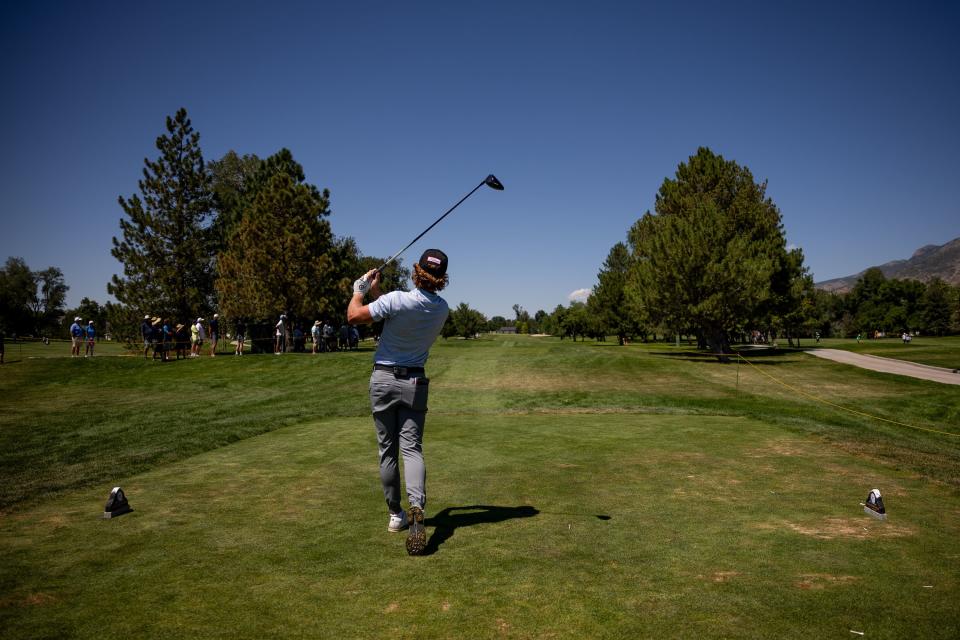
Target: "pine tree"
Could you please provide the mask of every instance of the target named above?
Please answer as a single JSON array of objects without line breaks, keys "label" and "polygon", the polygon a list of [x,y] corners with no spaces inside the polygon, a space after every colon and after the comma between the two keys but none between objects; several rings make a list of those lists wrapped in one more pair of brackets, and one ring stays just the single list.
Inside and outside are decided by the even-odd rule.
[{"label": "pine tree", "polygon": [[619,241],[610,251],[598,275],[598,283],[588,300],[588,309],[605,330],[611,331],[617,336],[619,345],[625,344],[627,338],[639,332],[645,320],[645,315],[640,306],[627,296],[627,282],[631,265],[630,253],[625,243]]},{"label": "pine tree", "polygon": [[213,207],[209,180],[199,144],[199,133],[194,131],[185,109],[180,108],[174,117],[166,119],[166,134],[157,138],[156,145],[161,154],[156,161],[144,160],[143,178],[138,182],[140,194],[127,199],[121,196],[119,202],[129,219],[120,219],[122,239],[113,238],[112,255],[123,264],[124,278],[115,274],[106,289],[122,303],[137,310],[160,314],[172,314],[183,320],[209,311],[213,302],[213,276],[210,234],[205,226]]},{"label": "pine tree", "polygon": [[631,292],[649,312],[669,330],[679,331],[692,327],[716,353],[727,353],[730,335],[790,312],[795,296],[791,294],[794,281],[804,270],[788,254],[779,210],[766,195],[766,183],[757,184],[749,169],[701,147],[697,154],[679,165],[674,179],[665,179],[656,197],[654,215],[648,212],[630,229],[629,240],[633,253]]},{"label": "pine tree", "polygon": [[231,236],[228,249],[219,255],[217,286],[222,312],[227,316],[265,319],[286,310],[299,318],[334,317],[341,313],[348,297],[350,280],[341,271],[329,221],[329,191],[321,192],[282,171],[271,176],[259,190],[249,210],[243,217]]}]

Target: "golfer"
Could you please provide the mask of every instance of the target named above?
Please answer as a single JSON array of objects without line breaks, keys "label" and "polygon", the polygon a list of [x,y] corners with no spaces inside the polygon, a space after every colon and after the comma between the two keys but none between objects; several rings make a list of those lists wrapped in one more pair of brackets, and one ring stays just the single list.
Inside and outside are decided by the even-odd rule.
[{"label": "golfer", "polygon": [[[389,513],[388,532],[398,532],[410,527],[406,545],[409,555],[420,555],[426,546],[426,536],[423,524],[426,496],[425,483],[426,475],[422,451],[422,442],[427,406],[429,382],[424,371],[430,348],[441,331],[449,312],[447,302],[437,294],[448,284],[447,257],[441,250],[428,249],[413,267],[414,291],[394,291],[381,296],[379,290],[380,274],[374,269],[354,283],[354,292],[347,311],[348,321],[352,324],[384,321],[383,331],[374,358],[375,363],[370,382],[370,399],[379,448],[381,481]],[[407,494],[410,510],[408,515],[401,507],[401,486],[397,454],[402,454]],[[369,306],[362,303],[368,290],[373,298]]]}]

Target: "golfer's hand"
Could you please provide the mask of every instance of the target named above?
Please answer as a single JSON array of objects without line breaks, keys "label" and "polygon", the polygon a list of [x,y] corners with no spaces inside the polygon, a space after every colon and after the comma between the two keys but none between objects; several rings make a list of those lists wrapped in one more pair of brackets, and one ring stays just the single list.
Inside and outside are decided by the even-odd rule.
[{"label": "golfer's hand", "polygon": [[370,283],[365,276],[354,281],[353,286],[353,291],[354,295],[358,295],[365,296],[368,291],[370,287]]},{"label": "golfer's hand", "polygon": [[381,273],[374,269],[365,276],[370,281],[370,292],[374,299],[380,296],[380,287]]},{"label": "golfer's hand", "polygon": [[375,270],[371,270],[362,277],[355,281],[353,287],[354,295],[358,294],[365,296],[371,288],[371,286],[378,287],[379,283],[379,273]]}]

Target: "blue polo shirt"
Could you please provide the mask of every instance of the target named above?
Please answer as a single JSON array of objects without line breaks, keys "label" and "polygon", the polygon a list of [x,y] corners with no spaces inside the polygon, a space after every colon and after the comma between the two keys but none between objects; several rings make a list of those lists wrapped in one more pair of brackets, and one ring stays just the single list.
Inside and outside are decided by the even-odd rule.
[{"label": "blue polo shirt", "polygon": [[74,322],[70,328],[71,335],[74,337],[80,337],[83,335],[83,331],[78,323]]},{"label": "blue polo shirt", "polygon": [[384,294],[367,306],[374,321],[385,320],[383,331],[374,357],[375,363],[408,367],[423,367],[428,357],[430,348],[440,333],[449,312],[447,302],[437,294],[420,289],[415,289],[409,292],[397,291]]}]

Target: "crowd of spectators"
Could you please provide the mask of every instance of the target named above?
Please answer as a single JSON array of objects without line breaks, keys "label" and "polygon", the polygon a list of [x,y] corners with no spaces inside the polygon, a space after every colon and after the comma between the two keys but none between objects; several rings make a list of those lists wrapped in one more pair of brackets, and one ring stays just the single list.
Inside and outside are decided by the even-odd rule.
[{"label": "crowd of spectators", "polygon": [[[246,352],[248,323],[242,319],[237,319],[233,324],[233,333],[221,333],[221,318],[215,313],[209,322],[201,316],[188,324],[176,323],[167,317],[144,315],[140,328],[144,358],[165,361],[200,357],[206,353],[215,358],[222,336],[230,341],[234,355],[241,356]],[[316,320],[308,333],[301,322],[292,322],[282,313],[273,328],[272,348],[275,355],[291,352],[296,353],[306,353],[308,340],[312,342],[311,354],[358,349],[360,337],[357,328],[344,323],[337,329],[332,322]]]}]

